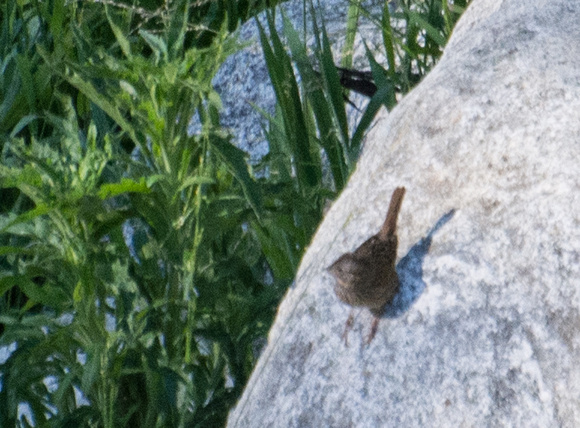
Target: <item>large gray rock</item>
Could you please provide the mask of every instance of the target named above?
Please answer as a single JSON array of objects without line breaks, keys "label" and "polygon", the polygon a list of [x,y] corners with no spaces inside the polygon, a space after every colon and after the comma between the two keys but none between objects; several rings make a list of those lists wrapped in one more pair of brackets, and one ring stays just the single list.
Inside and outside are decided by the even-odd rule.
[{"label": "large gray rock", "polygon": [[[387,118],[385,114],[369,137],[366,148],[348,186],[326,217],[303,260],[294,285],[282,303],[267,346],[240,401],[229,417],[229,427],[456,427],[507,426],[524,427],[580,426],[580,50],[580,2],[565,0],[475,0],[459,22],[439,65]],[[352,250],[380,228],[394,187],[404,185],[407,190],[399,221],[399,273],[402,289],[381,320],[378,333],[369,347],[363,343],[372,318],[366,309],[356,318],[347,348],[340,338],[349,309],[333,295],[332,279],[324,269],[343,253]]]}]

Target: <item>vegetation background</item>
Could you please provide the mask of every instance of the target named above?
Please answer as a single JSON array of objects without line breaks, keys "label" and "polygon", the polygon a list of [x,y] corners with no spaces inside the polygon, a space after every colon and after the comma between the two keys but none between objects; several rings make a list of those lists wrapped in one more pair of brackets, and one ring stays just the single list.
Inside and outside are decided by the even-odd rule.
[{"label": "vegetation background", "polygon": [[[296,31],[286,19],[280,31],[274,26],[277,1],[97,0],[4,0],[0,6],[0,342],[5,355],[0,364],[0,426],[179,427],[223,426],[228,412],[239,397],[263,345],[280,299],[292,280],[301,257],[323,215],[324,204],[340,192],[356,162],[364,134],[381,105],[389,109],[435,64],[467,0],[404,0],[391,10],[386,2],[381,16],[374,19],[383,36],[387,64],[380,65],[367,52],[376,89],[355,129],[348,129],[344,94],[325,30],[312,2],[302,5],[310,12],[312,34]],[[234,34],[240,24],[260,13],[262,48],[279,105],[264,131],[271,146],[268,155],[252,166],[219,122],[220,100],[211,81],[224,59],[241,48]],[[366,13],[363,2],[349,2],[347,42],[339,63],[349,68],[359,15]],[[314,35],[315,46],[306,46],[304,40]],[[193,119],[200,131],[190,132]]]}]

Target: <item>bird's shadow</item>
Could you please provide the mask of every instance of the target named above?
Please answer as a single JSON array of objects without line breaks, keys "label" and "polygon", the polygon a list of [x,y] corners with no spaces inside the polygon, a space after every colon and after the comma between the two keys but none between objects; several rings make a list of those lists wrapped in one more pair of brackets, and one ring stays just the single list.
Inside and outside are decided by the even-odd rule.
[{"label": "bird's shadow", "polygon": [[429,251],[434,234],[450,220],[455,215],[455,210],[453,209],[441,217],[427,235],[414,245],[404,257],[399,262],[396,267],[397,272],[399,279],[399,290],[391,302],[385,308],[381,318],[395,318],[399,317],[408,310],[418,299],[425,289],[426,285],[423,279],[423,266],[424,260]]}]

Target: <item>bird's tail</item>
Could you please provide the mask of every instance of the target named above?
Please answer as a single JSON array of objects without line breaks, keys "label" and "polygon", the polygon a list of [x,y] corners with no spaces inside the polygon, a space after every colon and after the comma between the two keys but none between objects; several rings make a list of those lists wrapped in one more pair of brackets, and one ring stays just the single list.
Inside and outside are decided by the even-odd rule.
[{"label": "bird's tail", "polygon": [[405,193],[405,187],[398,187],[393,192],[385,221],[378,235],[383,239],[384,239],[392,235],[396,234],[397,219],[402,203],[403,198]]}]

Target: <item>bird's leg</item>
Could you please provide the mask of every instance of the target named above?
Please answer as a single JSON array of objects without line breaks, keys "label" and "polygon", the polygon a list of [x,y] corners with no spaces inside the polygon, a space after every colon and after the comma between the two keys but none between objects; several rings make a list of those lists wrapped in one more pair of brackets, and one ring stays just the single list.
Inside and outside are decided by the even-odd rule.
[{"label": "bird's leg", "polygon": [[351,309],[349,316],[345,324],[344,332],[343,333],[341,338],[344,340],[345,346],[349,347],[348,346],[348,333],[351,328],[352,330],[352,328],[354,321],[354,311],[355,310]]},{"label": "bird's leg", "polygon": [[373,320],[371,327],[371,330],[367,338],[367,342],[366,340],[367,345],[371,343],[371,342],[374,338],[376,334],[378,329],[378,325],[380,320],[380,318],[374,315]]}]

